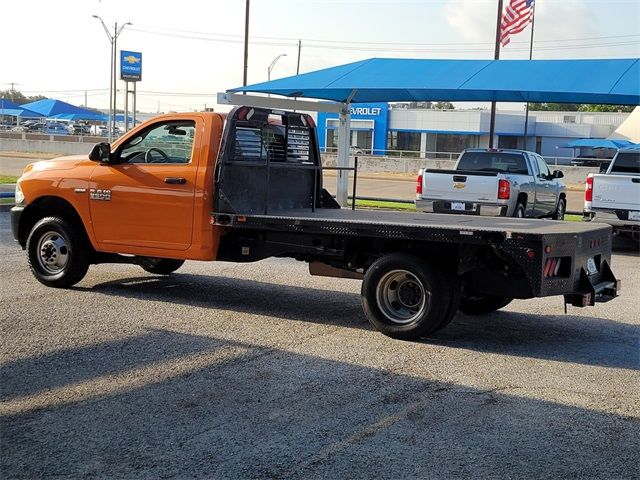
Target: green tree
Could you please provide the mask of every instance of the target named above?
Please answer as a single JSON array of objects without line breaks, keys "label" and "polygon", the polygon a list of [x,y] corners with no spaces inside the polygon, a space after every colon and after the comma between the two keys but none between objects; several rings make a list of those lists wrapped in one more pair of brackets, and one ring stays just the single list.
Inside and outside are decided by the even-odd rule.
[{"label": "green tree", "polygon": [[440,101],[433,104],[433,108],[436,109],[441,109],[445,110],[446,109],[451,110],[455,109],[455,106],[450,102],[449,102]]},{"label": "green tree", "polygon": [[572,103],[568,104],[552,103],[530,103],[529,106],[530,111],[569,111],[592,112],[631,112],[635,107],[633,106],[617,105],[593,104],[576,104]]},{"label": "green tree", "polygon": [[30,96],[26,96],[21,92],[17,90],[7,89],[9,90],[0,91],[0,98],[4,98],[10,100],[15,103],[20,105],[43,99],[48,98],[41,95]]}]

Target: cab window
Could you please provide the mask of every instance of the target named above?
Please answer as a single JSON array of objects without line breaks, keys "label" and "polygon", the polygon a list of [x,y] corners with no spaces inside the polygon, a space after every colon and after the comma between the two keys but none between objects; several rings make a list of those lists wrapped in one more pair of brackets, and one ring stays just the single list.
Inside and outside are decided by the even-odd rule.
[{"label": "cab window", "polygon": [[190,120],[166,122],[153,126],[140,132],[135,136],[127,140],[120,149],[120,159],[122,163],[175,164],[188,164],[191,160],[195,129],[195,122]]}]

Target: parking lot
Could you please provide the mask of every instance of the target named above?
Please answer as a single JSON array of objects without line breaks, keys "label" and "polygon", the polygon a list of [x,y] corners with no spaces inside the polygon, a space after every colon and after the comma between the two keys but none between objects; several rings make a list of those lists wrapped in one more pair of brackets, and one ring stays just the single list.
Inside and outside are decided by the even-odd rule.
[{"label": "parking lot", "polygon": [[372,330],[360,308],[359,281],[309,277],[304,264],[275,259],[252,264],[188,263],[172,277],[156,277],[135,266],[96,265],[78,286],[69,290],[48,289],[36,282],[28,270],[24,252],[10,239],[8,213],[0,213],[1,290],[1,457],[3,478],[59,477],[64,478],[440,478],[464,477],[527,478],[639,478],[638,453],[640,449],[639,332],[638,297],[640,259],[631,244],[618,240],[612,266],[624,284],[621,298],[586,309],[571,308],[565,317],[560,297],[517,301],[498,313],[483,317],[457,316],[451,325],[432,338],[417,342],[395,341]]}]

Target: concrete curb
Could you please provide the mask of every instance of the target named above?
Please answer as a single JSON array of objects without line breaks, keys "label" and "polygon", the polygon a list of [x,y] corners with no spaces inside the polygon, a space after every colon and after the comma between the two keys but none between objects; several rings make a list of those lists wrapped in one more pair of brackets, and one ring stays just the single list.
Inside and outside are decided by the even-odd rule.
[{"label": "concrete curb", "polygon": [[10,209],[14,207],[14,204],[0,204],[0,212],[6,212],[10,211]]}]

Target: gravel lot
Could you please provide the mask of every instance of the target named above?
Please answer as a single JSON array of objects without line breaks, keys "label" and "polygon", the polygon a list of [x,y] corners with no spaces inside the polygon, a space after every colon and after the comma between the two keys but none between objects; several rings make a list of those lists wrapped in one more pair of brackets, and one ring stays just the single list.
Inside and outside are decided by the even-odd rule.
[{"label": "gravel lot", "polygon": [[613,269],[623,281],[622,298],[590,309],[572,309],[564,316],[561,298],[515,302],[500,312],[480,319],[461,315],[434,338],[418,342],[397,342],[370,329],[360,308],[359,281],[311,278],[302,263],[275,259],[250,265],[188,263],[172,278],[153,277],[134,266],[104,265],[91,268],[85,280],[72,290],[49,290],[35,281],[27,269],[25,255],[10,239],[7,213],[0,213],[1,421],[1,478],[59,477],[64,478],[441,478],[464,477],[525,478],[639,478],[640,424],[640,342],[638,305],[640,257],[626,244],[614,255]]}]

